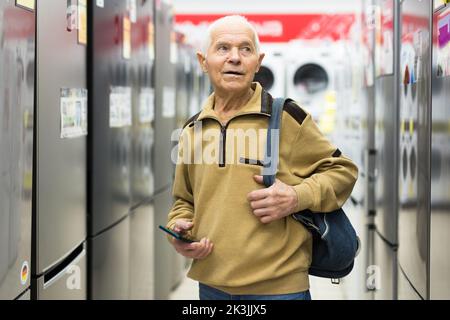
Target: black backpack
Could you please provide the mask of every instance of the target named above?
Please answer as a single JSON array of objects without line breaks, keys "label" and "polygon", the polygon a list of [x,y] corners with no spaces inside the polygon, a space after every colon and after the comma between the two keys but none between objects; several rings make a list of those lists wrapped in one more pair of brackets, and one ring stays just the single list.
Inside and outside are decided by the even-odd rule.
[{"label": "black backpack", "polygon": [[[307,210],[301,211],[293,214],[293,218],[303,224],[312,234],[313,239],[312,262],[309,271],[310,275],[332,279],[332,281],[344,277],[350,273],[354,265],[354,260],[358,252],[360,246],[360,242],[352,225],[344,212],[341,208],[328,213],[314,212]],[[269,123],[269,129],[267,135],[267,142],[263,173],[264,186],[269,187],[274,183],[278,164],[279,138],[282,112],[286,99],[278,98],[274,100],[272,107],[272,113]]]}]

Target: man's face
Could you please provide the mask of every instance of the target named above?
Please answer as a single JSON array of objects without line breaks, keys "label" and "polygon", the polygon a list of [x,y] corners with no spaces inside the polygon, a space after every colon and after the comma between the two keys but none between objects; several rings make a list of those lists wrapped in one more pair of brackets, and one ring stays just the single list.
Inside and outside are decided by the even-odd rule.
[{"label": "man's face", "polygon": [[198,52],[198,58],[203,70],[208,72],[211,81],[216,92],[218,91],[227,93],[242,92],[249,89],[256,73],[259,69],[264,54],[257,54],[252,30],[244,24],[236,22],[228,24],[221,25],[214,29],[211,35],[211,44],[208,49],[206,57],[202,54]]}]

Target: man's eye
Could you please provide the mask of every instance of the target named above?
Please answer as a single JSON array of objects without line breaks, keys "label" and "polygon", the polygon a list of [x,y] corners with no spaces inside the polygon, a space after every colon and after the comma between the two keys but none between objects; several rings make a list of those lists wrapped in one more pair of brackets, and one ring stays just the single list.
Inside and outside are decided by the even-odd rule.
[{"label": "man's eye", "polygon": [[219,52],[226,52],[228,49],[228,47],[226,46],[219,46],[218,49]]},{"label": "man's eye", "polygon": [[252,51],[250,47],[244,47],[240,50],[243,50],[245,52],[251,52]]}]

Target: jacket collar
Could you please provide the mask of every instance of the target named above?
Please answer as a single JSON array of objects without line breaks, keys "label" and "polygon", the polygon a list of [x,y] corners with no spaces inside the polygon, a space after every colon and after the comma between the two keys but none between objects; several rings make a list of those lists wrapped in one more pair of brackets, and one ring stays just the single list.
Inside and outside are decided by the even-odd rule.
[{"label": "jacket collar", "polygon": [[[252,82],[252,88],[254,92],[251,98],[233,117],[239,116],[245,114],[259,114],[270,117],[271,113],[272,98],[269,93],[266,92],[258,82]],[[208,98],[204,104],[201,112],[196,121],[200,121],[206,118],[212,118],[218,120],[220,119],[213,108],[214,106],[214,92]]]}]

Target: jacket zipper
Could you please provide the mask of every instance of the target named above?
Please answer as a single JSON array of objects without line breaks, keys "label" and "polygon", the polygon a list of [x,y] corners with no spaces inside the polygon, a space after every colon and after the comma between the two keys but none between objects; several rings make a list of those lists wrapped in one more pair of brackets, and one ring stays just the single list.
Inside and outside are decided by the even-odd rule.
[{"label": "jacket zipper", "polygon": [[227,121],[227,124],[224,126],[223,127],[221,123],[221,134],[220,138],[219,155],[220,153],[219,167],[225,167],[225,163],[226,145],[226,134],[228,123]]},{"label": "jacket zipper", "polygon": [[270,118],[270,114],[253,112],[254,113],[246,113],[238,115],[235,116],[231,118],[223,125],[222,124],[218,119],[214,117],[208,116],[202,119],[210,119],[214,120],[219,123],[219,124],[221,128],[220,143],[219,148],[219,167],[223,168],[226,164],[226,135],[228,126],[232,120],[242,116],[253,115],[262,115]]}]

